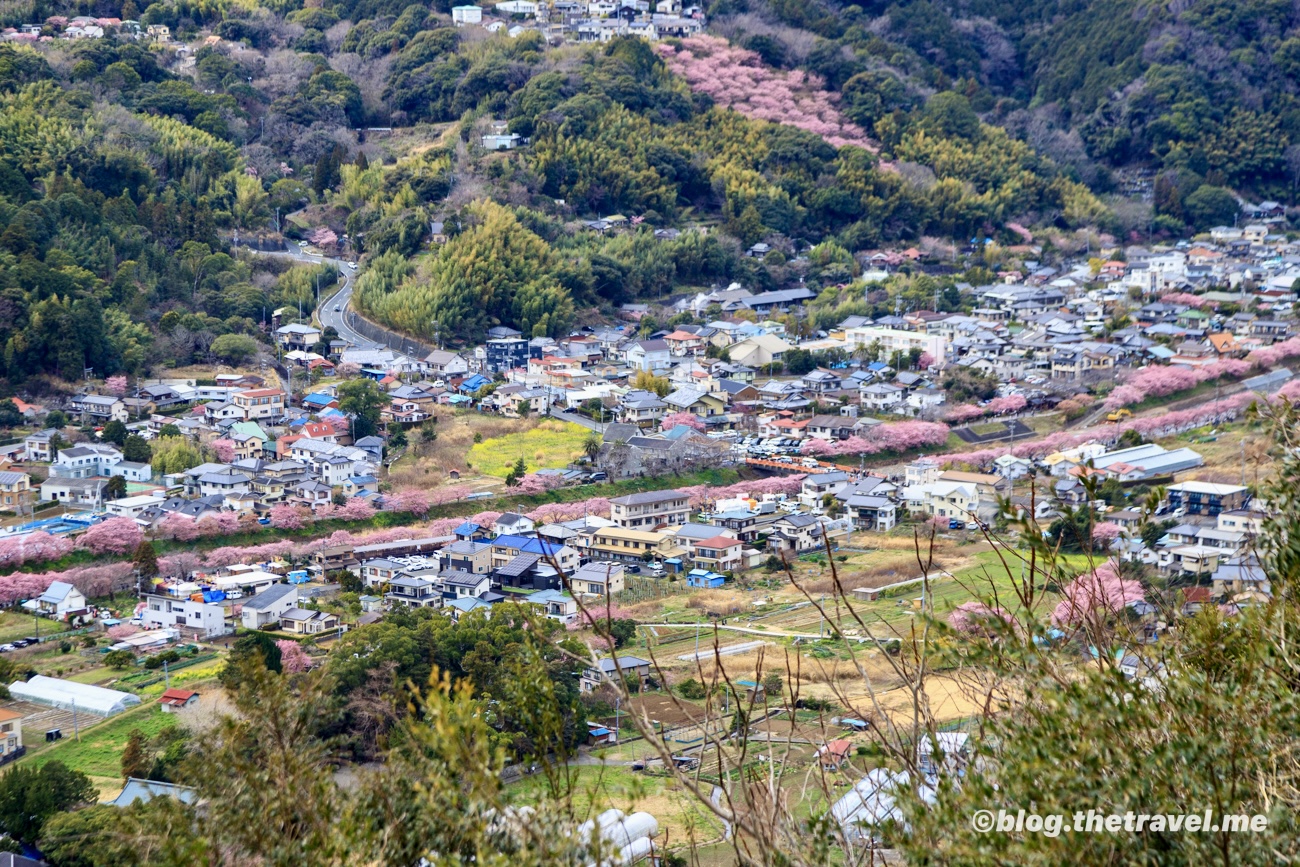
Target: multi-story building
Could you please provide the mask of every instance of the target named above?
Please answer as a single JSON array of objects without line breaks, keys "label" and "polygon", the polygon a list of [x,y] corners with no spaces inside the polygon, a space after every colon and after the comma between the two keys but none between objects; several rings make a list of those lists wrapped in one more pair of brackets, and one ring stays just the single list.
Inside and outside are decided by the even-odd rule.
[{"label": "multi-story building", "polygon": [[0,475],[0,507],[5,511],[21,513],[33,504],[35,497],[35,493],[31,486],[31,479],[26,473],[13,471],[2,471]]},{"label": "multi-story building", "polygon": [[199,601],[188,597],[182,598],[160,594],[148,594],[143,597],[145,608],[140,611],[142,623],[146,628],[172,628],[193,630],[208,638],[224,635],[232,631],[227,625],[225,609],[219,602]]},{"label": "multi-story building", "polygon": [[689,519],[689,500],[686,495],[673,490],[636,493],[611,499],[611,518],[619,527],[631,529],[650,529],[660,526],[673,526],[687,523]]},{"label": "multi-story building", "polygon": [[1248,488],[1238,485],[1216,484],[1197,481],[1190,481],[1168,486],[1167,499],[1170,508],[1175,511],[1182,509],[1188,515],[1206,515],[1216,518],[1221,512],[1240,510],[1245,506],[1248,498]]}]

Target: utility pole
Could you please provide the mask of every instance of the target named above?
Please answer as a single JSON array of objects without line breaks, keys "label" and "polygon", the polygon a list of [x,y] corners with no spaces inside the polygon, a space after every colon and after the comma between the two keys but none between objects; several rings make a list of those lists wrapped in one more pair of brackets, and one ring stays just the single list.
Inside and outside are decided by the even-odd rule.
[{"label": "utility pole", "polygon": [[75,699],[72,699],[71,708],[73,716],[74,730],[74,738],[79,741],[79,727]]}]

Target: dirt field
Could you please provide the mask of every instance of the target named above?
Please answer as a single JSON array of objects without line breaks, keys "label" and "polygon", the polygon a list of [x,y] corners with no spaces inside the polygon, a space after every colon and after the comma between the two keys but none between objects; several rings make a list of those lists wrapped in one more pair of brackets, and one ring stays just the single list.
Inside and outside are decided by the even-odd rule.
[{"label": "dirt field", "polygon": [[704,719],[705,711],[700,706],[680,698],[675,701],[664,695],[657,694],[634,697],[629,704],[631,710],[639,716],[643,715],[653,723],[661,724],[667,727],[674,727],[691,723]]}]

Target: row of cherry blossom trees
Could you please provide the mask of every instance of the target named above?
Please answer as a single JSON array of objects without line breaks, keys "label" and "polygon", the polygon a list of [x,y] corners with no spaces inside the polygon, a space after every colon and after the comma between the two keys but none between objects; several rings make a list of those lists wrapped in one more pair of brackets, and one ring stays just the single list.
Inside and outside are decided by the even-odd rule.
[{"label": "row of cherry blossom trees", "polygon": [[1022,395],[1017,394],[993,399],[983,406],[972,404],[959,404],[948,409],[944,416],[947,421],[958,424],[968,422],[989,415],[1003,415],[1023,411],[1027,406],[1027,399]]},{"label": "row of cherry blossom trees", "polygon": [[813,438],[806,439],[800,448],[802,454],[813,456],[866,455],[888,452],[902,453],[916,449],[942,445],[947,439],[950,430],[947,425],[935,422],[907,421],[886,423],[867,429],[862,436],[851,436],[844,440],[834,442]]},{"label": "row of cherry blossom trees", "polygon": [[1202,383],[1222,379],[1240,379],[1255,369],[1255,364],[1247,360],[1227,359],[1197,368],[1190,368],[1166,366],[1150,366],[1138,369],[1108,395],[1103,404],[1106,409],[1111,410],[1139,403],[1150,397],[1164,396],[1193,388]]},{"label": "row of cherry blossom trees", "polygon": [[836,105],[840,96],[827,91],[821,78],[804,70],[777,71],[763,64],[757,53],[730,45],[725,39],[701,34],[681,40],[680,49],[663,41],[654,46],[671,71],[683,78],[694,91],[708,94],[716,103],[751,118],[789,125],[815,133],[833,146],[854,145],[874,151],[876,147],[865,130],[848,120]]},{"label": "row of cherry blossom trees", "polygon": [[[1169,436],[1209,424],[1223,423],[1238,418],[1259,397],[1252,393],[1240,393],[1192,408],[1149,417],[1134,418],[1118,424],[1086,429],[1075,432],[1057,432],[1036,440],[981,450],[946,454],[939,457],[948,465],[963,465],[986,469],[995,460],[1004,455],[1035,459],[1089,442],[1114,443],[1126,430],[1133,430],[1148,439]],[[1272,398],[1300,399],[1300,382],[1291,382],[1283,386]]]}]

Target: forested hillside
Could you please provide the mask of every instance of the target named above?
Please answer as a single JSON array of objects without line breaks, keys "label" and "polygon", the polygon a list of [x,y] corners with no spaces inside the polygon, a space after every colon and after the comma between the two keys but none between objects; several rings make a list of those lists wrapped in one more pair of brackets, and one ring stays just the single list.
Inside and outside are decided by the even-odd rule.
[{"label": "forested hillside", "polygon": [[[1033,232],[1061,244],[1076,230],[1181,232],[1232,220],[1238,195],[1289,199],[1300,168],[1295,91],[1300,51],[1291,4],[1205,0],[1169,6],[1129,0],[1022,5],[990,0],[841,5],[824,0],[718,0],[708,6],[709,35],[649,43],[628,36],[597,45],[550,44],[536,28],[515,35],[451,26],[446,1],[427,6],[384,0],[299,5],[82,0],[75,4],[10,3],[0,9],[0,25],[38,24],[42,41],[0,43],[0,370],[11,385],[76,380],[88,366],[102,375],[213,357],[211,345],[222,334],[264,335],[269,312],[281,307],[310,317],[316,275],[234,249],[238,233],[291,241],[317,225],[351,236],[350,254],[367,256],[357,302],[370,315],[407,332],[472,341],[498,321],[532,333],[560,334],[590,309],[736,279],[756,291],[804,282],[818,289],[854,275],[853,252],[926,240],[959,245],[980,234],[1013,244]],[[112,15],[171,32],[160,39],[111,30],[103,39],[63,39],[59,15]],[[1116,168],[1154,169],[1154,205],[1117,196]],[[530,141],[524,149],[492,154],[478,144],[495,122]],[[608,235],[582,224],[614,213],[628,218],[627,229]],[[441,221],[451,239],[445,248],[430,244],[430,225]],[[744,255],[759,240],[772,250],[764,259]],[[654,229],[704,229],[666,239]],[[366,138],[373,126],[393,131],[393,139]]]},{"label": "forested hillside", "polygon": [[1156,209],[1170,230],[1222,216],[1222,199],[1207,190],[1187,208],[1187,198],[1205,183],[1253,198],[1292,199],[1300,173],[1300,109],[1296,99],[1300,67],[1300,8],[1279,0],[1190,0],[1173,4],[1144,0],[1054,0],[1032,4],[984,0],[960,3],[931,0],[846,4],[718,0],[712,28],[759,52],[770,62],[814,70],[842,92],[850,115],[889,142],[889,117],[947,89],[962,94],[986,121],[1006,128],[1101,193],[1116,187],[1112,169],[1142,168],[1164,173],[1156,182]]}]

